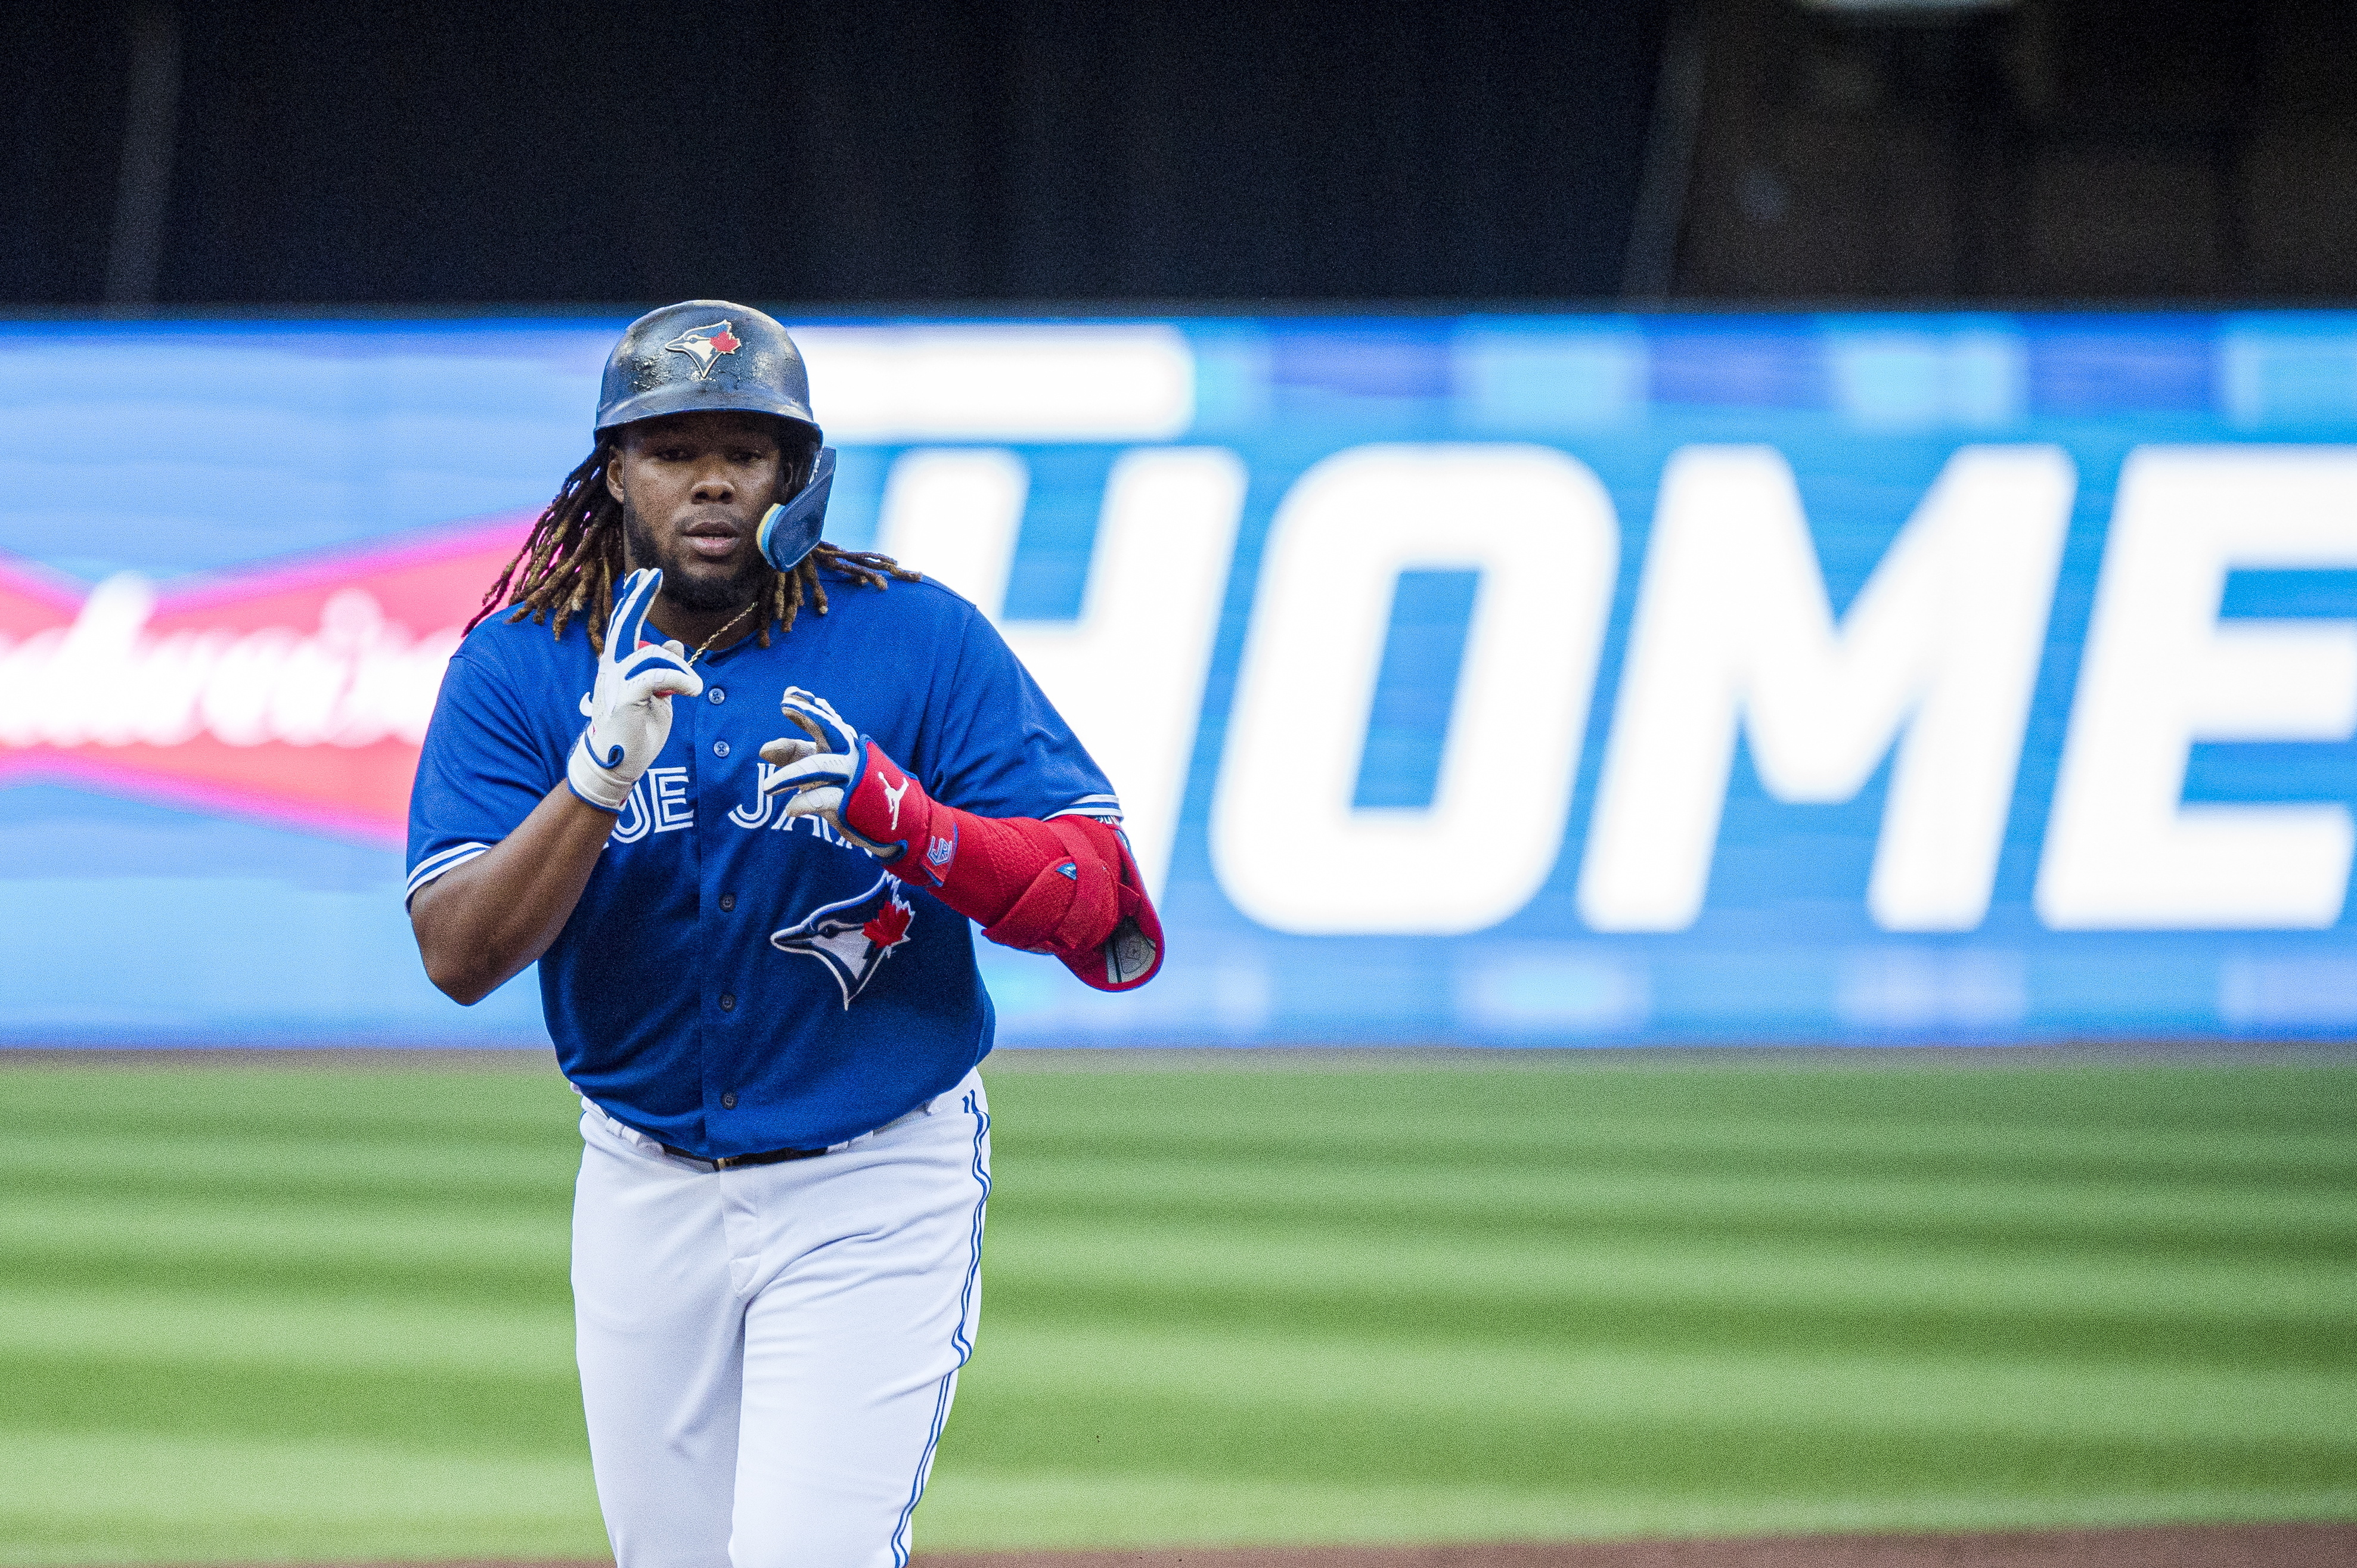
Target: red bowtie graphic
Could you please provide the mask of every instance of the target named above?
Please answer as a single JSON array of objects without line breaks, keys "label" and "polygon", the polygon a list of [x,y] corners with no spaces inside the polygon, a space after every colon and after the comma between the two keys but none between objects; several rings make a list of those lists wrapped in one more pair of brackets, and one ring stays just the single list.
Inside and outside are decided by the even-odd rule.
[{"label": "red bowtie graphic", "polygon": [[391,843],[401,841],[418,750],[447,657],[482,595],[521,541],[528,518],[477,522],[423,541],[158,589],[135,575],[121,574],[88,590],[0,557],[0,784],[40,777]]}]

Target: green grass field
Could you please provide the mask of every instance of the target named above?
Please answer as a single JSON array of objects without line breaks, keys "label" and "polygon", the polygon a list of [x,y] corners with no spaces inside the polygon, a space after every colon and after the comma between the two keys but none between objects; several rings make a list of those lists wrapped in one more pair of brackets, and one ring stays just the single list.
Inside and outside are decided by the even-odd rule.
[{"label": "green grass field", "polygon": [[[983,1331],[918,1529],[924,1546],[1523,1538],[2357,1516],[2357,1064],[2222,1066],[1662,1057],[1570,1059],[1093,1071],[1014,1061],[990,1078],[997,1124]],[[512,1069],[0,1066],[0,1563],[591,1555],[602,1552],[571,1363],[565,1250],[575,1134],[565,1086],[537,1062]]]}]

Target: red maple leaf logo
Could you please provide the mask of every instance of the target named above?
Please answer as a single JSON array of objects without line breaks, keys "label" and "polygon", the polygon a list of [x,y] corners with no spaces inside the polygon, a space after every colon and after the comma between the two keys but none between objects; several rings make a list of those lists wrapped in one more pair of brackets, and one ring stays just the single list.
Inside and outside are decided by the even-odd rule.
[{"label": "red maple leaf logo", "polygon": [[726,354],[735,352],[741,345],[741,340],[725,328],[720,331],[714,334],[707,339],[718,353]]},{"label": "red maple leaf logo", "polygon": [[896,896],[861,928],[863,933],[880,949],[889,950],[906,940],[912,916],[912,909]]}]

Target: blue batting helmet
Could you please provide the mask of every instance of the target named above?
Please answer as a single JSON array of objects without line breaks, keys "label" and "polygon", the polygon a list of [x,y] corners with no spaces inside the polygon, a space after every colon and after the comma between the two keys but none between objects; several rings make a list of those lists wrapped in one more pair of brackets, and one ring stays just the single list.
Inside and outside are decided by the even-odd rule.
[{"label": "blue batting helmet", "polygon": [[834,451],[821,446],[822,433],[809,407],[808,377],[801,353],[781,324],[757,309],[724,301],[695,300],[662,307],[640,317],[626,329],[608,360],[601,387],[595,428],[599,436],[630,423],[672,414],[703,412],[744,412],[770,415],[801,427],[800,484],[789,501],[770,508],[758,528],[757,546],[778,569],[789,572],[819,541],[834,470]]},{"label": "blue batting helmet", "polygon": [[662,307],[640,317],[627,328],[609,357],[603,377],[596,419],[597,435],[640,420],[683,413],[737,411],[772,415],[804,426],[814,443],[821,431],[810,410],[808,379],[802,355],[782,325],[757,309],[724,301],[694,300]]}]

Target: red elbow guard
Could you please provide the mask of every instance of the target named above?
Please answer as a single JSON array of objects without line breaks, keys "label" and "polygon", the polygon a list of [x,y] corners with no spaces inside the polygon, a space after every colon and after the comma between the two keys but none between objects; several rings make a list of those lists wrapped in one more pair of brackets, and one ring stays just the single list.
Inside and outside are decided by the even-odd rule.
[{"label": "red elbow guard", "polygon": [[983,930],[986,939],[1010,947],[1053,954],[1085,983],[1101,990],[1124,991],[1144,984],[1159,970],[1164,948],[1163,933],[1124,836],[1108,823],[1084,817],[1060,817],[1045,823],[1064,852],[1040,870],[1010,907]]}]

